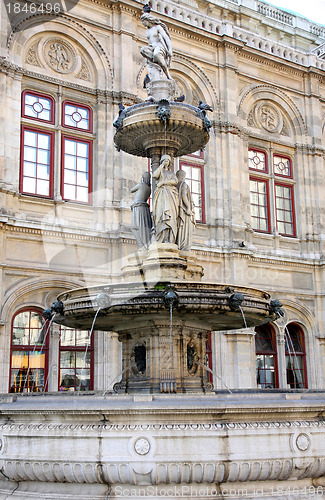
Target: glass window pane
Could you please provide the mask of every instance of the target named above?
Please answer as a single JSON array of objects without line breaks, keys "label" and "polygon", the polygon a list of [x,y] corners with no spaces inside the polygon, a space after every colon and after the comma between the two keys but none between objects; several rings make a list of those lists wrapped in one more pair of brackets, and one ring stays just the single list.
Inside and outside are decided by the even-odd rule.
[{"label": "glass window pane", "polygon": [[75,185],[76,181],[76,172],[72,170],[69,170],[65,169],[64,173],[64,177],[65,181],[67,184],[71,184]]},{"label": "glass window pane", "polygon": [[37,100],[36,96],[35,96],[31,94],[26,93],[25,96],[25,103],[28,104],[32,105],[33,103],[37,102]]},{"label": "glass window pane", "polygon": [[37,113],[34,109],[33,107],[26,105],[25,108],[25,112],[24,114],[29,117],[33,118],[37,118]]},{"label": "glass window pane", "polygon": [[82,157],[87,158],[88,156],[88,144],[79,142],[77,145],[77,155]]},{"label": "glass window pane", "polygon": [[77,112],[77,110],[76,106],[74,106],[69,104],[65,104],[65,113],[68,115],[72,115],[76,110]]},{"label": "glass window pane", "polygon": [[74,368],[75,366],[75,352],[73,351],[61,351],[60,356],[60,367],[63,368]]},{"label": "glass window pane", "polygon": [[36,179],[31,178],[27,177],[24,177],[23,182],[23,191],[27,193],[36,193]]},{"label": "glass window pane", "polygon": [[87,330],[76,330],[76,346],[87,346],[89,341],[89,335],[91,333]]},{"label": "glass window pane", "polygon": [[88,159],[86,158],[82,158],[78,157],[77,160],[77,168],[79,171],[86,172],[88,171]]},{"label": "glass window pane", "polygon": [[75,200],[76,198],[76,189],[74,185],[64,184],[64,196],[66,199]]},{"label": "glass window pane", "polygon": [[75,156],[71,156],[66,154],[64,158],[64,166],[66,169],[75,170],[76,168],[76,158]]},{"label": "glass window pane", "polygon": [[75,126],[75,122],[72,118],[71,116],[67,115],[65,117],[65,125],[68,126],[73,126],[71,127]]},{"label": "glass window pane", "polygon": [[78,107],[78,111],[82,117],[84,119],[88,120],[89,116],[89,112],[88,109],[84,108]]},{"label": "glass window pane", "polygon": [[77,145],[76,146],[76,141],[72,141],[72,140],[65,139],[65,153],[67,154],[76,155]]},{"label": "glass window pane", "polygon": [[89,125],[87,120],[81,120],[80,122],[79,120],[78,127],[78,128],[86,130],[89,128]]},{"label": "glass window pane", "polygon": [[76,385],[75,373],[74,369],[61,369],[60,372],[60,390],[74,390]]},{"label": "glass window pane", "polygon": [[61,346],[74,346],[75,344],[75,330],[67,327],[61,326],[60,325],[61,338],[60,336]]},{"label": "glass window pane", "polygon": [[37,164],[25,161],[24,162],[24,176],[31,177],[36,177],[36,165]]},{"label": "glass window pane", "polygon": [[37,176],[39,179],[48,180],[49,178],[49,167],[45,165],[38,165],[37,170]]},{"label": "glass window pane", "polygon": [[[77,178],[77,184],[80,186],[88,186],[88,174],[86,173],[80,173],[79,171]],[[88,193],[88,188],[87,191]]]},{"label": "glass window pane", "polygon": [[34,148],[30,148],[32,147],[25,146],[24,149],[24,160],[32,162],[36,162],[36,151],[38,151]]},{"label": "glass window pane", "polygon": [[37,187],[36,194],[38,194],[44,196],[49,196],[49,181],[42,180],[38,180],[37,183]]},{"label": "glass window pane", "polygon": [[50,161],[50,152],[47,150],[39,149],[37,152],[37,162],[45,165],[49,165]]},{"label": "glass window pane", "polygon": [[47,134],[38,134],[38,147],[41,149],[45,149],[49,150],[50,148],[50,136]]},{"label": "glass window pane", "polygon": [[77,389],[81,391],[90,390],[90,370],[84,369],[83,370],[79,369],[80,370],[76,370],[77,378],[77,382],[78,386]]},{"label": "glass window pane", "polygon": [[36,147],[37,134],[34,132],[29,131],[25,130],[24,133],[24,144],[27,146],[31,146]]},{"label": "glass window pane", "polygon": [[77,200],[82,202],[86,202],[87,203],[89,201],[88,188],[84,188],[79,186],[77,186]]}]

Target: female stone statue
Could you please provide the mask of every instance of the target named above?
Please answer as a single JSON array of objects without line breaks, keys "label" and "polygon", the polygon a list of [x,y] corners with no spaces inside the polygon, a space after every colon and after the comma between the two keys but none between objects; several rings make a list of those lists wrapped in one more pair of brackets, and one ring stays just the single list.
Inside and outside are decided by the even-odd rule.
[{"label": "female stone statue", "polygon": [[150,196],[151,191],[150,180],[150,172],[144,172],[141,179],[141,182],[132,188],[131,189],[131,193],[136,193],[135,195],[134,202],[131,207],[132,211],[132,218],[131,225],[132,231],[136,238],[137,243],[140,248],[148,248],[150,243],[152,228],[152,220],[149,205],[147,202]]},{"label": "female stone statue", "polygon": [[189,186],[186,184],[185,179],[186,175],[185,171],[179,170],[176,174],[178,181],[177,187],[179,195],[179,208],[178,219],[177,244],[180,250],[187,251],[191,251],[192,237],[193,231],[195,226],[195,222],[194,205],[192,200]]},{"label": "female stone statue", "polygon": [[[149,45],[140,49],[141,54],[150,62],[158,65],[169,80],[172,79],[169,73],[169,69],[172,55],[172,50],[169,32],[167,26],[159,19],[148,12],[145,12],[141,17],[143,25],[147,28],[146,33],[146,37]],[[156,79],[154,75],[150,74],[150,67],[148,68],[150,80]]]},{"label": "female stone statue", "polygon": [[156,239],[157,242],[163,243],[167,242],[172,243],[176,243],[177,229],[178,203],[177,178],[171,169],[171,157],[168,155],[162,155],[159,166],[153,175],[157,182],[153,203],[153,216],[155,229]]}]

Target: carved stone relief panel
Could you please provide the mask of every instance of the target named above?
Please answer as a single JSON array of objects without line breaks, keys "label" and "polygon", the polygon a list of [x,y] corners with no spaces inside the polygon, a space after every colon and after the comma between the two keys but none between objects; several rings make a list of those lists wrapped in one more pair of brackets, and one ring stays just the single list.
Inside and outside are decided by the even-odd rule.
[{"label": "carved stone relief panel", "polygon": [[281,111],[274,103],[270,103],[269,101],[264,100],[258,102],[250,111],[247,118],[247,126],[253,127],[261,129],[269,133],[277,133],[283,135],[290,136],[290,127],[286,119]]},{"label": "carved stone relief panel", "polygon": [[69,78],[73,78],[89,82],[93,81],[93,77],[91,69],[86,56],[78,46],[60,35],[52,36],[48,34],[44,34],[36,40],[32,42],[26,53],[24,62],[29,65],[44,68],[44,70],[57,76],[64,75],[69,75]]},{"label": "carved stone relief panel", "polygon": [[55,71],[59,73],[72,73],[76,66],[77,62],[77,56],[76,52],[74,48],[71,44],[66,41],[59,38],[48,38],[43,44],[43,54],[46,62],[49,67]]}]

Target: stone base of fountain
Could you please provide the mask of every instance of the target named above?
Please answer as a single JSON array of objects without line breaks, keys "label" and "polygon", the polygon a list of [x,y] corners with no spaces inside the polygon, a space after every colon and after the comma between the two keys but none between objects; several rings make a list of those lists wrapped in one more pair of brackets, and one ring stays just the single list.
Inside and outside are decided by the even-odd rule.
[{"label": "stone base of fountain", "polygon": [[204,273],[203,267],[198,264],[196,259],[191,252],[181,252],[178,248],[176,244],[164,243],[154,243],[150,245],[148,252],[144,251],[137,252],[128,258],[129,264],[122,269],[122,276],[124,281],[129,281],[142,280],[147,282],[151,282],[163,280],[171,280],[175,279],[196,281],[200,281]]},{"label": "stone base of fountain", "polygon": [[51,500],[105,500],[119,498],[124,500],[128,498],[157,500],[163,497],[186,500],[210,499],[257,500],[276,498],[299,500],[324,498],[325,476],[324,444],[325,438],[325,422],[320,416],[324,410],[324,393],[309,391],[268,392],[264,391],[238,391],[233,394],[227,393],[192,395],[177,394],[172,396],[163,394],[121,395],[92,393],[77,395],[73,393],[16,395],[2,395],[0,403],[1,414],[0,437],[0,498]]}]

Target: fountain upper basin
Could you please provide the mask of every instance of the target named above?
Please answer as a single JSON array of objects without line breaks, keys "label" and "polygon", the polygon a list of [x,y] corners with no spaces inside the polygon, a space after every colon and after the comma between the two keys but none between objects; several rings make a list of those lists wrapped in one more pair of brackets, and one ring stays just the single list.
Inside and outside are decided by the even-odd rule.
[{"label": "fountain upper basin", "polygon": [[171,115],[166,124],[158,117],[158,109],[159,103],[145,102],[146,103],[137,104],[126,109],[125,116],[122,128],[115,133],[114,140],[116,147],[132,155],[144,157],[150,157],[153,150],[159,148],[166,149],[175,156],[187,155],[195,152],[204,147],[207,143],[209,139],[209,134],[204,127],[198,108],[188,104],[172,102],[169,103]]},{"label": "fountain upper basin", "polygon": [[[178,305],[173,308],[173,322],[180,322],[204,330],[228,330],[254,326],[275,320],[277,316],[270,311],[269,301],[270,296],[263,291],[247,287],[231,287],[219,284],[196,282],[174,281],[161,281],[157,283],[145,283],[136,282],[132,283],[112,284],[87,288],[80,288],[61,294],[57,299],[63,303],[63,314],[56,314],[55,322],[71,327],[84,329],[91,328],[96,312],[100,309],[94,326],[96,330],[111,330],[119,332],[140,327],[150,321],[168,321],[170,316],[170,309],[165,305],[164,296],[167,288],[171,286],[178,297]],[[246,322],[246,326],[240,308],[234,309],[230,304],[231,298],[236,292],[245,296],[241,306]]]}]

